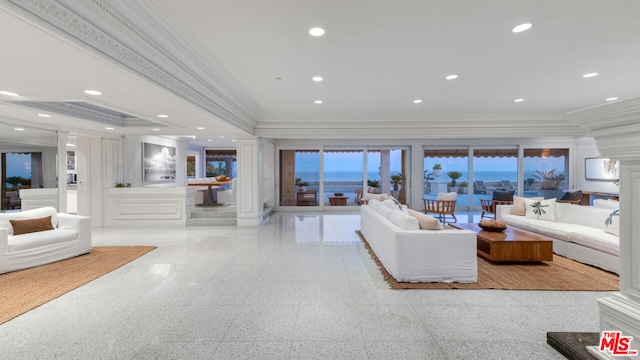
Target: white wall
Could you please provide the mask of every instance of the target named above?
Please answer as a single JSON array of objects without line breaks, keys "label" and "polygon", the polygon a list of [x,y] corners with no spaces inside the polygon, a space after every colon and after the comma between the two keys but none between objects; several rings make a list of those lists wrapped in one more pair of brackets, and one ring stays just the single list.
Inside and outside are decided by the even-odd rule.
[{"label": "white wall", "polygon": [[[181,141],[155,136],[126,136],[124,139],[123,164],[124,182],[131,183],[131,187],[163,187],[186,186],[186,167],[187,143]],[[142,175],[143,168],[142,155],[142,142],[174,147],[176,148],[176,176],[175,181],[167,182],[142,182]]]},{"label": "white wall", "polygon": [[268,141],[263,141],[263,159],[262,163],[263,169],[263,180],[264,208],[275,208],[276,200],[275,196],[276,190],[276,175],[277,171],[276,166],[276,154],[275,145]]},{"label": "white wall", "polygon": [[575,164],[576,170],[576,188],[585,191],[611,193],[619,193],[619,186],[610,181],[601,181],[585,180],[585,158],[591,158],[600,157],[600,153],[597,147],[595,139],[591,138],[582,138],[577,141],[576,148]]}]

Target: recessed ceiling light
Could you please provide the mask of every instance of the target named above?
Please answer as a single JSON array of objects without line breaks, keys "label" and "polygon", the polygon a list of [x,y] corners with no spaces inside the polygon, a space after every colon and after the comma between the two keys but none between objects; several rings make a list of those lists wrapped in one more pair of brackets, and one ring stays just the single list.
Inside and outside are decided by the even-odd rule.
[{"label": "recessed ceiling light", "polygon": [[220,135],[222,136],[219,136],[220,139],[224,139],[224,136]]},{"label": "recessed ceiling light", "polygon": [[206,128],[202,127],[198,127],[195,129],[199,130],[203,130]]},{"label": "recessed ceiling light", "polygon": [[153,128],[152,131],[156,131],[156,132],[161,130],[158,128]]},{"label": "recessed ceiling light", "polygon": [[325,34],[325,30],[321,28],[317,27],[316,27],[309,29],[309,34],[316,37],[322,36]]},{"label": "recessed ceiling light", "polygon": [[458,75],[454,74],[453,74],[446,76],[446,79],[449,80],[453,80],[458,78]]},{"label": "recessed ceiling light", "polygon": [[165,114],[160,114],[156,116],[159,118],[168,118],[169,116]]},{"label": "recessed ceiling light", "polygon": [[599,73],[595,72],[591,73],[588,73],[583,75],[583,78],[590,78],[595,77],[599,75]]},{"label": "recessed ceiling light", "polygon": [[105,127],[106,130],[114,130],[114,128],[112,127]]},{"label": "recessed ceiling light", "polygon": [[23,131],[26,129],[19,127],[15,127],[14,130],[17,131]]},{"label": "recessed ceiling light", "polygon": [[0,95],[8,96],[13,97],[19,97],[19,94],[13,92],[5,91],[0,91]]},{"label": "recessed ceiling light", "polygon": [[512,31],[514,33],[518,33],[523,32],[530,29],[532,26],[532,24],[530,23],[523,23],[513,28]]},{"label": "recessed ceiling light", "polygon": [[323,81],[323,77],[319,76],[315,76],[311,79],[316,82],[320,82]]},{"label": "recessed ceiling light", "polygon": [[618,100],[618,97],[610,97],[605,99],[607,100],[605,101],[613,101]]},{"label": "recessed ceiling light", "polygon": [[93,95],[98,96],[103,94],[99,91],[95,90],[84,90],[84,94],[85,93],[89,95]]},{"label": "recessed ceiling light", "polygon": [[234,139],[230,141],[235,142],[237,141]]},{"label": "recessed ceiling light", "polygon": [[66,146],[72,147],[76,147],[76,145],[75,144],[67,143],[66,142]]},{"label": "recessed ceiling light", "polygon": [[524,100],[524,98],[516,98],[518,99],[514,99],[514,102],[518,103],[519,102],[523,102]]},{"label": "recessed ceiling light", "polygon": [[206,140],[209,142],[210,142],[214,141],[211,139]]},{"label": "recessed ceiling light", "polygon": [[41,114],[37,114],[37,116],[45,118],[49,118],[52,116],[49,114],[39,113]]},{"label": "recessed ceiling light", "polygon": [[415,104],[422,103],[422,100],[420,99],[415,99],[417,100],[413,100],[414,105]]},{"label": "recessed ceiling light", "polygon": [[324,102],[321,100],[315,100],[314,103],[317,104],[321,104]]}]

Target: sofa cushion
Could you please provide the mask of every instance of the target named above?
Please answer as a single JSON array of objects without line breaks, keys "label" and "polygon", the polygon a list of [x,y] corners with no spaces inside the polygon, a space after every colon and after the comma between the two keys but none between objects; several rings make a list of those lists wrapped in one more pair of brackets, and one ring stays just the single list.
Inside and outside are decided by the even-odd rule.
[{"label": "sofa cushion", "polygon": [[41,208],[27,210],[19,212],[7,213],[0,213],[0,228],[6,228],[8,231],[8,235],[13,235],[13,227],[10,222],[10,220],[21,220],[51,216],[51,220],[53,228],[57,227],[57,212],[55,208],[51,207],[43,207]]},{"label": "sofa cushion", "polygon": [[387,206],[382,205],[377,208],[377,212],[379,213],[386,218],[389,218],[391,214],[394,210],[391,208]]},{"label": "sofa cushion", "polygon": [[[544,200],[536,200],[526,199],[524,200],[526,212],[525,213],[525,217],[535,219],[549,221],[556,221],[555,208],[556,202],[556,198]],[[536,214],[536,209],[535,205],[539,202],[540,204],[540,214]]]},{"label": "sofa cushion", "polygon": [[592,228],[583,227],[583,229],[578,231],[572,231],[569,235],[569,241],[597,250],[617,256],[620,256],[619,243],[619,237],[615,235],[607,233],[601,230],[596,230]]},{"label": "sofa cushion", "polygon": [[382,202],[380,200],[376,199],[372,199],[368,201],[367,204],[369,206],[373,209],[376,210],[382,205]]},{"label": "sofa cushion", "polygon": [[409,215],[417,219],[419,226],[420,230],[443,230],[443,225],[437,219],[432,216],[416,211],[412,209],[408,209]]},{"label": "sofa cushion", "polygon": [[580,230],[580,225],[570,224],[565,223],[548,221],[536,220],[530,220],[530,226],[528,230],[539,234],[564,241],[568,241],[570,232],[576,230]]},{"label": "sofa cushion", "polygon": [[[55,244],[64,242],[77,240],[78,236],[77,232],[71,230],[55,229],[41,232],[30,233],[21,235],[13,235],[8,237],[8,251],[13,252],[36,248],[41,248],[46,245]],[[46,251],[45,247],[42,251]]]},{"label": "sofa cushion", "polygon": [[407,230],[419,230],[420,228],[417,219],[399,210],[392,210],[392,211],[389,217],[389,220],[402,229]]},{"label": "sofa cushion", "polygon": [[530,230],[532,219],[529,219],[523,216],[517,215],[513,215],[509,214],[502,217],[501,220],[502,220],[508,225],[517,227],[524,230]]},{"label": "sofa cushion", "polygon": [[362,198],[363,198],[364,201],[368,201],[372,199],[382,200],[382,198],[390,197],[389,196],[388,194],[370,193],[366,192],[368,193],[364,193]]},{"label": "sofa cushion", "polygon": [[46,217],[39,218],[20,220],[9,220],[13,227],[14,235],[18,235],[45,231],[54,229],[51,222],[51,215]]},{"label": "sofa cushion", "polygon": [[512,215],[516,215],[525,216],[526,211],[524,201],[525,199],[536,200],[544,200],[544,198],[542,197],[536,197],[526,198],[517,196],[513,196],[513,205],[511,208],[511,213]]},{"label": "sofa cushion", "polygon": [[593,207],[598,208],[604,208],[614,210],[619,208],[619,201],[618,201],[611,199],[594,199],[593,203]]},{"label": "sofa cushion", "polygon": [[592,206],[582,206],[570,204],[562,204],[570,209],[563,213],[558,212],[558,221],[561,221],[565,223],[577,224],[603,230],[605,229],[605,221],[611,213],[613,211],[609,209],[590,207]]}]

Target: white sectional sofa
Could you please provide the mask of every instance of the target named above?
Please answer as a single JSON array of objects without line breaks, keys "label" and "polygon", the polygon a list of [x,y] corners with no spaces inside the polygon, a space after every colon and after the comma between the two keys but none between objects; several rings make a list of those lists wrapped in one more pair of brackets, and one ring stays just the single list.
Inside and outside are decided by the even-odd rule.
[{"label": "white sectional sofa", "polygon": [[464,283],[477,282],[476,234],[472,231],[451,229],[437,230],[421,230],[417,219],[393,205],[374,200],[369,200],[367,205],[361,205],[361,232],[385,268],[398,282],[459,282]]},{"label": "white sectional sofa", "polygon": [[619,238],[617,232],[619,217],[612,217],[614,226],[606,227],[605,222],[614,209],[603,206],[583,206],[557,202],[553,204],[555,215],[552,220],[539,220],[535,218],[512,214],[512,205],[499,205],[496,212],[496,218],[503,221],[509,226],[544,235],[552,239],[554,253],[586,264],[593,265],[618,274],[620,273],[620,261]]},{"label": "white sectional sofa", "polygon": [[[91,252],[91,222],[89,217],[62,213],[57,213],[54,207],[45,207],[21,212],[0,213],[0,274],[53,262]],[[46,218],[51,215],[51,230],[40,231],[16,235],[10,220],[29,220]]]}]

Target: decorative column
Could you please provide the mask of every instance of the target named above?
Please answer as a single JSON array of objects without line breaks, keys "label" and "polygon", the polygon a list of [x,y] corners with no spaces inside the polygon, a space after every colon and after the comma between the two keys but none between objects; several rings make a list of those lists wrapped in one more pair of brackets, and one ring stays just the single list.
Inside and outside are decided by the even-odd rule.
[{"label": "decorative column", "polygon": [[258,226],[262,224],[264,215],[262,183],[262,173],[263,169],[262,162],[262,139],[238,139],[236,143],[237,161],[237,188],[236,192],[237,200],[237,223],[239,227],[248,226]]},{"label": "decorative column", "polygon": [[[640,350],[640,205],[640,97],[611,104],[570,113],[569,118],[575,124],[587,130],[587,135],[595,138],[601,156],[620,161],[620,255],[621,261],[620,284],[620,292],[598,300],[600,315],[600,331],[620,331],[623,336],[633,336],[629,349]],[[614,356],[609,352],[602,352],[596,347],[590,347],[589,351],[598,358],[603,359],[638,358]]]}]

